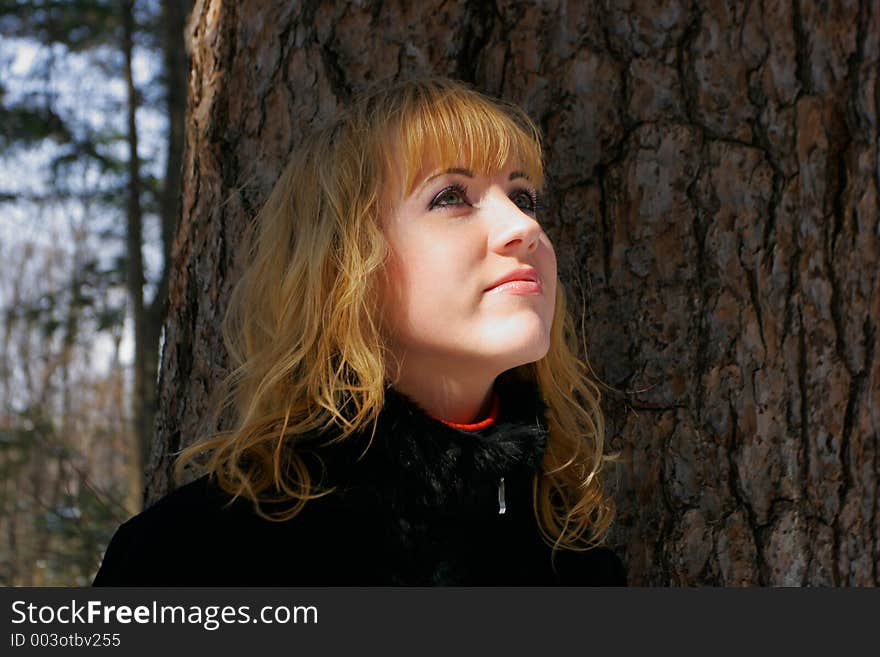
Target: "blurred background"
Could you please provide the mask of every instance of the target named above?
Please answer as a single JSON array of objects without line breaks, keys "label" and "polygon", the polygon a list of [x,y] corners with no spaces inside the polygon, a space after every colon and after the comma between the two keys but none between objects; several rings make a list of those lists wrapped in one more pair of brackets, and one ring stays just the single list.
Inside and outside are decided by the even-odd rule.
[{"label": "blurred background", "polygon": [[156,391],[156,365],[167,285],[167,264],[179,207],[179,180],[188,65],[183,35],[190,2],[162,0],[0,0],[0,337],[0,585],[73,586],[90,584],[103,550],[117,525],[141,509],[146,428],[153,425]]}]

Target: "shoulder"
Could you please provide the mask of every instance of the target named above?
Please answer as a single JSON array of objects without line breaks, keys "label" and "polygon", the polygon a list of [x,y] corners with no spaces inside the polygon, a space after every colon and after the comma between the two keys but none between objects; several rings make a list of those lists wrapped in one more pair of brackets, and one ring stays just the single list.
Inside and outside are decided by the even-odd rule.
[{"label": "shoulder", "polygon": [[[206,475],[171,492],[131,519],[125,524],[140,529],[148,529],[158,525],[166,526],[170,523],[191,526],[194,519],[205,520],[223,514],[232,501],[231,496],[221,489],[210,475]],[[232,503],[236,508],[240,505],[237,501]]]},{"label": "shoulder", "polygon": [[209,476],[205,476],[171,492],[147,509],[121,525],[112,538],[94,582],[96,586],[114,586],[160,584],[188,561],[187,555],[206,551],[218,538],[219,532],[234,533],[236,525],[246,521],[250,514],[245,501],[239,500],[232,502],[232,498],[218,487]]},{"label": "shoulder", "polygon": [[204,530],[205,526],[222,518],[226,520],[242,515],[246,502],[242,500],[233,501],[231,496],[218,487],[212,478],[206,475],[173,491],[125,523],[119,529],[125,533],[137,534],[142,538],[159,539],[163,537],[170,538],[169,530],[175,530],[177,542],[182,538],[179,532],[189,534]]},{"label": "shoulder", "polygon": [[[97,586],[124,586],[309,585],[313,580],[323,585],[339,575],[340,564],[362,562],[351,556],[350,535],[368,520],[347,509],[341,498],[333,495],[309,501],[302,512],[289,521],[270,521],[258,515],[252,502],[243,498],[234,500],[210,478],[206,476],[174,491],[121,526],[112,538],[93,584]],[[284,555],[283,559],[266,559],[269,554]]]}]

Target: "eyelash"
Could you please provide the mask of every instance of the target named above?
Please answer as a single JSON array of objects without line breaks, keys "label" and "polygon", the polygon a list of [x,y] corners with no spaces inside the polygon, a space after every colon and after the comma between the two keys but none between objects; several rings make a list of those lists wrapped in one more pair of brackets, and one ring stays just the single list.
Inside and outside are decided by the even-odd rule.
[{"label": "eyelash", "polygon": [[[462,197],[464,203],[470,206],[470,202],[467,200],[468,190],[466,186],[456,183],[445,188],[438,193],[433,199],[429,205],[430,210],[441,208],[451,207],[458,204],[441,202],[444,196],[453,191]],[[514,191],[512,198],[515,198],[520,195],[528,196],[531,207],[527,208],[521,208],[523,211],[535,214],[546,208],[539,197],[536,191],[524,188],[519,188]]]}]

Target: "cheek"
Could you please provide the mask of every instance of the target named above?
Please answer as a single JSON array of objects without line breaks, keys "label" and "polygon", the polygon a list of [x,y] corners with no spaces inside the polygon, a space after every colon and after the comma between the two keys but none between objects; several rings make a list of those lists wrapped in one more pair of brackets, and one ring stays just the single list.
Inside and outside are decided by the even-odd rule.
[{"label": "cheek", "polygon": [[413,240],[407,241],[399,239],[389,243],[390,251],[384,272],[381,287],[383,307],[383,323],[393,336],[402,337],[406,334],[423,330],[425,325],[434,326],[442,319],[447,317],[451,308],[459,305],[464,298],[465,284],[462,260],[450,246],[439,240]]},{"label": "cheek", "polygon": [[389,254],[379,279],[378,290],[380,309],[380,323],[387,335],[393,336],[397,334],[401,319],[401,309],[406,305],[407,293],[406,288],[407,274],[394,249],[391,248]]},{"label": "cheek", "polygon": [[468,285],[473,285],[472,281],[476,258],[474,254],[467,253],[469,241],[466,236],[432,235],[425,235],[399,244],[395,254],[396,266],[395,275],[401,288],[410,290],[411,293],[446,294],[457,291],[460,297]]},{"label": "cheek", "polygon": [[552,243],[549,238],[545,232],[544,237],[546,249],[546,255],[548,262],[552,264],[554,271],[556,270],[556,259],[555,250]]},{"label": "cheek", "polygon": [[557,264],[555,252],[548,238],[546,244],[547,248],[543,250],[543,254],[539,263],[545,284],[545,296],[547,300],[547,321],[551,322],[555,311],[557,279]]},{"label": "cheek", "polygon": [[551,281],[555,292],[555,287],[557,275],[557,262],[554,249],[549,239],[545,237],[544,247],[540,252],[538,256],[538,266],[545,281]]}]

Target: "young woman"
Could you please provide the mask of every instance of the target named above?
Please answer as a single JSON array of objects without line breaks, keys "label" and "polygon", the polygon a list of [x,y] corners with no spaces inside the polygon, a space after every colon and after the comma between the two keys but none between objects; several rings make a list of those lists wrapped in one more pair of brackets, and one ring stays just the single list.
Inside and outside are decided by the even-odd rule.
[{"label": "young woman", "polygon": [[178,465],[198,460],[207,473],[123,525],[114,536],[94,584],[103,585],[623,585],[626,577],[619,558],[599,544],[614,514],[602,484],[604,426],[597,387],[576,355],[576,339],[557,275],[554,250],[541,225],[539,195],[543,179],[539,131],[522,111],[446,78],[424,78],[387,85],[362,96],[297,150],[246,237],[244,272],[233,291],[224,325],[232,366],[222,407],[233,409],[234,426],[185,451]]}]

